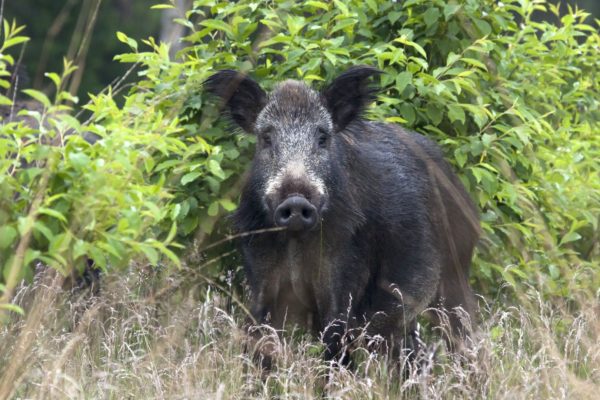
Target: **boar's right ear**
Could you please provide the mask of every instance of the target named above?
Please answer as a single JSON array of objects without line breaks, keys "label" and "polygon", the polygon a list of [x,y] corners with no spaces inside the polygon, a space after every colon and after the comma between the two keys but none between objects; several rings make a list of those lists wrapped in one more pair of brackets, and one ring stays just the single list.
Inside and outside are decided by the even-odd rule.
[{"label": "boar's right ear", "polygon": [[347,70],[332,81],[322,92],[328,109],[332,116],[335,127],[338,131],[342,130],[353,120],[359,117],[364,110],[375,98],[379,89],[370,84],[370,78],[378,75],[383,72],[373,67],[367,66],[355,66]]},{"label": "boar's right ear", "polygon": [[216,73],[207,79],[204,84],[208,92],[221,98],[224,105],[228,107],[229,114],[234,121],[243,129],[250,134],[253,130],[256,119],[265,104],[266,98],[266,94],[256,82],[242,73],[231,70],[223,70]]}]

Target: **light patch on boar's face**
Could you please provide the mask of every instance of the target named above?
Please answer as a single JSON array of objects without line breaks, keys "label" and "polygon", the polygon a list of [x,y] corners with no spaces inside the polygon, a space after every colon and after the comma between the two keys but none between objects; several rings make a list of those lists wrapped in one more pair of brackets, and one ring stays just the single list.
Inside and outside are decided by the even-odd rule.
[{"label": "light patch on boar's face", "polygon": [[287,167],[280,170],[275,177],[268,180],[265,192],[265,196],[272,196],[277,195],[278,191],[280,191],[284,184],[285,180],[297,181],[306,180],[312,184],[320,196],[325,195],[325,185],[322,179],[316,175],[311,171],[306,169],[305,165],[301,161],[295,160],[290,163]]},{"label": "light patch on boar's face", "polygon": [[328,200],[327,179],[330,172],[330,153],[334,137],[332,137],[333,126],[332,119],[319,94],[300,82],[289,80],[279,84],[270,95],[266,105],[257,117],[255,129],[258,138],[255,162],[264,179],[263,192],[263,203],[268,213],[272,213],[280,203],[291,196],[303,196],[321,213],[326,207]]}]

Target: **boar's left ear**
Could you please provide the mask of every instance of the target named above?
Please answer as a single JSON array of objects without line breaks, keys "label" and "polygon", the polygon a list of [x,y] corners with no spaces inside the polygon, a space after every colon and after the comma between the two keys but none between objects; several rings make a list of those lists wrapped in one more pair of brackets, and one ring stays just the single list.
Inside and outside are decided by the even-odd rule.
[{"label": "boar's left ear", "polygon": [[266,94],[256,82],[242,73],[232,70],[222,70],[209,77],[204,83],[207,90],[211,93],[221,98],[224,105],[228,107],[228,110],[231,117],[239,126],[247,132],[252,133],[256,119],[265,104],[266,98]]},{"label": "boar's left ear", "polygon": [[362,112],[375,98],[378,91],[378,88],[371,85],[369,79],[382,73],[381,71],[373,67],[367,66],[355,66],[340,75],[328,86],[322,92],[327,107],[332,116],[336,131],[343,130],[351,121],[360,116]]}]

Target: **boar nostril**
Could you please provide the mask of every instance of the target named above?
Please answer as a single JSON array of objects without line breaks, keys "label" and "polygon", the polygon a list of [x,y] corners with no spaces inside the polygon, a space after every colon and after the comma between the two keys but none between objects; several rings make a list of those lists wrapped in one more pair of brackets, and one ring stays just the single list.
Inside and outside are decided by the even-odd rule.
[{"label": "boar nostril", "polygon": [[287,227],[289,230],[298,231],[311,229],[317,222],[317,208],[302,196],[290,196],[277,207],[274,214],[275,223],[279,226]]}]

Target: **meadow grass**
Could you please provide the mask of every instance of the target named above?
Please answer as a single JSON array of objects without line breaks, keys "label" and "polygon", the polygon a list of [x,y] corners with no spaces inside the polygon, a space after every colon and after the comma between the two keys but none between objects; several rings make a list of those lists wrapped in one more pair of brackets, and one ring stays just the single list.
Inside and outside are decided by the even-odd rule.
[{"label": "meadow grass", "polygon": [[[600,393],[600,313],[597,299],[580,302],[576,310],[546,303],[537,295],[523,296],[519,305],[509,306],[502,302],[482,303],[479,328],[469,348],[459,355],[446,352],[442,341],[435,335],[425,334],[426,350],[419,357],[419,368],[415,368],[405,356],[393,360],[386,354],[369,353],[361,347],[354,350],[352,367],[332,367],[321,358],[322,347],[317,339],[301,334],[271,335],[277,355],[277,366],[269,373],[262,372],[247,350],[248,341],[243,329],[245,314],[242,304],[215,290],[202,279],[193,279],[183,271],[165,272],[161,274],[143,273],[144,269],[132,269],[129,273],[103,276],[100,292],[66,290],[62,278],[51,272],[39,275],[33,285],[23,286],[14,299],[26,310],[25,316],[16,316],[0,330],[0,399],[190,399],[315,398],[370,399],[406,398],[443,399],[593,399]],[[398,372],[398,365],[405,365],[404,374]]]}]

